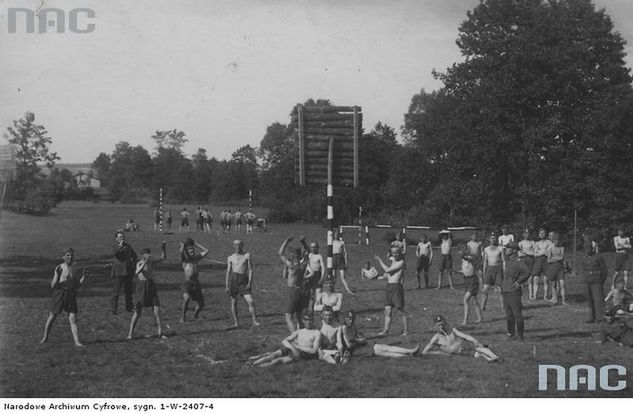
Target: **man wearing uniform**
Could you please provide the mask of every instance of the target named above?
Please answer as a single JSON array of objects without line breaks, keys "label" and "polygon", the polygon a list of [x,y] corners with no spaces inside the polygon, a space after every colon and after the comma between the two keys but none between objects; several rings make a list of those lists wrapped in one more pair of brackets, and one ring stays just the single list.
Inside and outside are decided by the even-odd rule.
[{"label": "man wearing uniform", "polygon": [[130,245],[126,243],[125,238],[124,230],[117,230],[115,236],[116,246],[114,250],[114,259],[111,271],[111,277],[113,281],[113,293],[111,299],[111,312],[116,315],[117,313],[119,294],[122,287],[124,291],[126,308],[127,312],[133,312],[133,277],[135,273],[135,269],[138,258],[136,253]]},{"label": "man wearing uniform", "polygon": [[[197,303],[194,312],[194,318],[198,317],[205,304],[199,280],[199,273],[198,264],[209,252],[209,250],[188,237],[184,242],[180,244],[181,262],[185,277],[185,281],[181,286],[181,291],[183,295],[183,300],[181,322],[185,322],[189,301],[193,300]],[[200,253],[196,253],[195,246],[201,249]]]},{"label": "man wearing uniform", "polygon": [[547,271],[547,258],[548,252],[553,245],[552,241],[547,239],[547,231],[542,227],[539,231],[539,240],[535,242],[534,249],[534,264],[532,269],[533,283],[533,300],[536,300],[538,291],[539,281],[539,277],[542,276],[544,292],[543,300],[547,300],[548,280],[546,273]]},{"label": "man wearing uniform", "polygon": [[516,254],[517,247],[516,243],[512,242],[505,246],[504,251],[505,259],[503,263],[503,280],[501,285],[504,310],[506,314],[507,324],[507,337],[515,339],[515,324],[519,340],[523,341],[524,337],[524,321],[522,313],[522,291],[521,286],[530,276],[529,272],[524,262],[519,260]]},{"label": "man wearing uniform", "polygon": [[162,325],[160,315],[160,304],[155,283],[153,279],[153,265],[166,259],[166,242],[163,241],[161,247],[161,257],[151,262],[151,251],[148,247],[141,250],[142,258],[137,264],[135,273],[138,278],[135,295],[136,297],[135,306],[135,310],[130,323],[129,333],[127,337],[128,341],[132,339],[136,325],[144,307],[151,307],[153,310],[158,332],[158,337],[162,339],[166,338],[163,334]]},{"label": "man wearing uniform", "polygon": [[433,255],[432,243],[428,239],[427,235],[423,234],[420,239],[415,251],[417,259],[416,270],[416,277],[419,290],[421,285],[420,273],[423,273],[425,284],[425,288],[429,288],[429,270]]},{"label": "man wearing uniform", "polygon": [[50,285],[54,290],[51,308],[45,326],[44,334],[40,343],[45,343],[48,339],[52,325],[58,315],[65,311],[68,313],[70,326],[74,342],[77,347],[81,347],[85,346],[78,340],[78,330],[76,322],[76,316],[78,312],[76,297],[76,290],[83,284],[88,273],[88,269],[83,269],[80,278],[75,275],[73,270],[74,252],[71,247],[65,251],[63,258],[64,262],[56,267]]},{"label": "man wearing uniform", "polygon": [[374,256],[385,273],[387,281],[386,290],[385,317],[384,329],[378,334],[385,337],[388,333],[391,325],[393,309],[395,308],[401,315],[403,326],[403,330],[402,335],[408,335],[408,317],[405,311],[403,282],[404,283],[403,273],[405,268],[404,258],[402,252],[397,248],[392,248],[391,253],[391,265],[387,266],[379,256]]},{"label": "man wearing uniform", "polygon": [[629,252],[631,249],[631,243],[630,238],[624,235],[624,228],[620,227],[618,230],[618,235],[613,238],[614,245],[616,253],[616,258],[614,272],[612,278],[611,289],[613,289],[620,272],[620,270],[623,274],[625,287],[626,288],[628,284],[629,258]]},{"label": "man wearing uniform", "polygon": [[[288,243],[294,239],[292,235],[285,239],[280,248],[278,254],[284,266],[283,276],[287,282],[287,287],[288,297],[284,315],[288,330],[292,333],[303,327],[301,316],[308,303],[308,299],[309,292],[304,288],[303,277],[307,264],[307,259],[299,247],[287,255],[285,252]],[[295,315],[297,319],[297,325],[295,325],[293,318]]]},{"label": "man wearing uniform", "polygon": [[253,270],[250,253],[243,252],[243,242],[237,238],[233,243],[235,252],[227,258],[227,265],[225,285],[226,292],[231,298],[231,310],[234,321],[235,329],[239,326],[237,314],[237,299],[238,295],[243,296],[248,305],[250,314],[252,319],[253,326],[260,326],[256,319],[256,314],[254,302],[251,295]]},{"label": "man wearing uniform", "polygon": [[493,235],[491,235],[490,240],[491,244],[484,249],[483,262],[483,267],[484,277],[482,310],[485,310],[488,298],[490,288],[501,284],[502,277],[503,249],[498,244],[498,239]]},{"label": "man wearing uniform", "polygon": [[584,244],[586,254],[582,264],[584,280],[587,285],[587,295],[590,315],[586,323],[600,323],[604,313],[604,294],[603,285],[607,278],[607,267],[603,257],[597,252],[589,237],[585,237]]}]

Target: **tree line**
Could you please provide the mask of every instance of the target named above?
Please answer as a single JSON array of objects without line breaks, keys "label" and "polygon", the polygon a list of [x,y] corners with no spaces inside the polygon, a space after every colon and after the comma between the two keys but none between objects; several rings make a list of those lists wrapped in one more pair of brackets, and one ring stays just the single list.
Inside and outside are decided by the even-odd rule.
[{"label": "tree line", "polygon": [[[472,225],[491,229],[503,223],[534,227],[544,225],[562,230],[571,228],[575,211],[581,225],[601,232],[611,224],[633,222],[633,186],[628,167],[633,164],[633,91],[630,70],[625,63],[624,41],[603,9],[598,11],[590,0],[485,0],[469,12],[458,30],[457,44],[464,58],[445,70],[432,73],[444,86],[433,92],[422,90],[413,96],[400,131],[404,139],[399,143],[396,130],[380,121],[360,139],[360,188],[335,189],[336,220],[340,223],[355,223],[360,205],[366,220],[397,224]],[[325,188],[296,186],[296,144],[290,124],[274,123],[269,125],[258,147],[244,146],[235,151],[230,160],[217,160],[201,148],[189,158],[181,150],[188,139],[180,130],[156,131],[152,137],[156,145],[152,154],[142,147],[119,141],[112,153],[99,155],[92,165],[112,200],[129,201],[156,197],[161,186],[168,200],[202,203],[245,199],[252,189],[259,204],[270,208],[272,220],[318,222],[325,219]],[[330,101],[309,99],[305,105],[330,105]]]}]

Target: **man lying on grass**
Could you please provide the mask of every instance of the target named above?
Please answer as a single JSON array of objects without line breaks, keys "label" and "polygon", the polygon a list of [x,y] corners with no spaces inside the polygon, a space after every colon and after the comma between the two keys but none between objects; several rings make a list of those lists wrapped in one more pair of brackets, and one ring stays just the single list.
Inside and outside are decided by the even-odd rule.
[{"label": "man lying on grass", "polygon": [[467,355],[474,351],[473,356],[476,358],[484,358],[489,362],[498,361],[500,358],[487,347],[483,345],[473,337],[464,333],[450,326],[443,316],[438,315],[434,318],[435,326],[439,332],[433,336],[422,352],[423,355]]},{"label": "man lying on grass", "polygon": [[254,366],[266,367],[281,364],[285,364],[303,360],[313,360],[319,357],[319,349],[321,345],[321,333],[318,329],[314,329],[312,315],[309,313],[305,313],[302,318],[304,327],[295,331],[282,341],[282,347],[274,352],[256,356],[250,358],[246,365],[247,367]]}]

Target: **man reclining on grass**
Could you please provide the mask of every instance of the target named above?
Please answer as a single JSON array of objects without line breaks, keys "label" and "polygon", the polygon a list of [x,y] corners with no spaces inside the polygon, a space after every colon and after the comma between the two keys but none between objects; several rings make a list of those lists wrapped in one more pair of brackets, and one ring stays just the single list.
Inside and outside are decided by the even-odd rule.
[{"label": "man reclining on grass", "polygon": [[311,314],[307,313],[303,315],[303,321],[304,327],[295,331],[282,341],[282,347],[274,352],[255,356],[250,358],[245,367],[256,366],[265,367],[305,360],[313,360],[319,357],[319,349],[321,345],[321,332],[317,329],[313,329],[313,322]]},{"label": "man reclining on grass", "polygon": [[626,323],[621,317],[618,317],[618,307],[611,307],[605,311],[604,319],[600,324],[600,332],[601,338],[599,343],[604,343],[610,341],[617,342],[620,346],[633,348],[633,328]]},{"label": "man reclining on grass", "polygon": [[[464,355],[469,354],[474,351],[473,356],[476,358],[483,358],[490,362],[497,361],[501,358],[495,354],[488,347],[483,345],[473,337],[464,333],[450,326],[443,316],[438,315],[434,318],[435,326],[439,332],[434,335],[422,352],[423,355]],[[469,345],[470,349],[466,349],[465,345]],[[433,350],[437,347],[440,349]]]}]

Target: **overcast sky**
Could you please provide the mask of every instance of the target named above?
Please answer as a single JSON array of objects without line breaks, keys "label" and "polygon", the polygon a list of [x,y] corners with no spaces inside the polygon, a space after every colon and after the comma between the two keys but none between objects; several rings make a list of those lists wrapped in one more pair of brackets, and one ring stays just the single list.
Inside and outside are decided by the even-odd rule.
[{"label": "overcast sky", "polygon": [[[217,158],[226,159],[241,145],[258,146],[268,125],[276,121],[288,124],[291,107],[310,98],[326,98],[339,105],[360,105],[364,111],[364,128],[369,131],[378,120],[399,130],[412,96],[422,88],[429,91],[442,86],[431,75],[432,69],[443,70],[461,57],[455,42],[458,26],[479,0],[329,0],[325,1],[109,0],[47,0],[43,7],[58,7],[68,11],[79,6],[96,10],[95,30],[92,34],[56,33],[35,34],[7,33],[7,7],[40,7],[40,1],[0,0],[0,65],[0,127],[3,131],[28,110],[35,112],[37,122],[45,125],[62,162],[92,162],[100,152],[111,153],[116,142],[126,140],[154,152],[151,134],[158,129],[177,129],[185,131],[190,141],[184,149],[189,155],[201,147]],[[622,36],[627,40],[628,64],[633,62],[633,0],[597,0],[598,7],[605,7]]]}]

